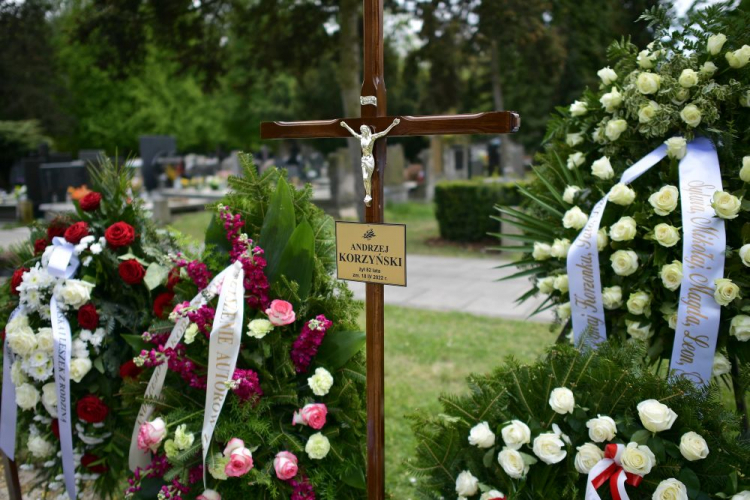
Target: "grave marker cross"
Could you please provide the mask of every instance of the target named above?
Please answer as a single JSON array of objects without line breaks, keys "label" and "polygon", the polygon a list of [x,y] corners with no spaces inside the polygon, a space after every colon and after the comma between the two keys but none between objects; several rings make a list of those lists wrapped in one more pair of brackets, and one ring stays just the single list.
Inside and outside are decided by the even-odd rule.
[{"label": "grave marker cross", "polygon": [[[353,130],[359,130],[362,125],[369,126],[374,133],[385,131],[396,119],[400,120],[387,135],[395,136],[481,134],[500,134],[516,132],[520,126],[520,118],[517,113],[500,111],[474,114],[431,116],[386,116],[386,92],[384,79],[383,40],[383,0],[363,0],[364,56],[363,62],[364,76],[360,100],[361,104],[361,118],[297,122],[265,122],[261,124],[261,139],[276,139],[350,138],[350,133],[340,124],[344,120]],[[367,486],[369,500],[381,500],[385,499],[384,421],[384,285],[366,283],[366,324],[368,449]],[[373,152],[374,160],[374,172],[372,176],[372,201],[365,209],[366,223],[383,223],[383,176],[386,163],[386,137],[375,141]]]}]

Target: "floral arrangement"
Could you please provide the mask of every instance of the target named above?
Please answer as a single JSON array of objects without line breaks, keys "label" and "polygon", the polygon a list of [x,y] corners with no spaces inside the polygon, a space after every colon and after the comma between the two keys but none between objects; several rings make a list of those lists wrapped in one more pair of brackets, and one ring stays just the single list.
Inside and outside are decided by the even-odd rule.
[{"label": "floral arrangement", "polygon": [[[163,287],[166,277],[161,254],[173,244],[170,239],[153,228],[140,200],[133,199],[128,187],[131,175],[128,169],[105,162],[89,169],[94,190],[77,200],[74,214],[60,215],[48,224],[32,228],[30,243],[17,248],[12,257],[18,265],[10,280],[2,287],[0,317],[6,349],[3,361],[9,377],[3,380],[5,390],[14,388],[18,430],[16,444],[12,440],[12,421],[4,422],[11,430],[7,436],[23,468],[36,470],[39,488],[68,499],[63,482],[60,434],[66,431],[58,421],[59,408],[53,366],[60,353],[56,351],[50,305],[53,299],[71,330],[69,377],[73,458],[78,489],[91,489],[102,497],[110,497],[125,474],[126,460],[120,451],[127,438],[119,431],[132,421],[129,410],[118,396],[124,380],[137,378],[141,370],[132,363],[133,352],[124,338],[139,333],[152,321],[151,300]],[[60,251],[68,256],[61,268],[58,261]]]},{"label": "floral arrangement", "polygon": [[[537,181],[528,189],[520,188],[527,200],[524,211],[498,206],[504,220],[522,230],[514,249],[525,253],[515,264],[523,268],[513,276],[532,276],[534,285],[520,300],[542,293],[547,298],[537,311],[555,308],[558,320],[564,324],[571,318],[571,283],[566,266],[573,242],[587,223],[598,201],[609,195],[596,238],[602,285],[601,295],[608,335],[614,339],[643,341],[653,362],[672,355],[682,290],[681,283],[688,274],[684,268],[683,243],[686,237],[680,200],[690,195],[679,191],[679,166],[692,140],[707,137],[718,151],[722,185],[704,193],[714,211],[709,218],[718,217],[726,223],[726,261],[723,276],[706,285],[706,291],[721,307],[713,375],[724,375],[735,369],[734,388],[740,403],[745,390],[737,375],[741,364],[750,362],[750,282],[747,278],[750,264],[750,204],[745,198],[750,175],[750,27],[746,13],[725,11],[725,6],[712,6],[691,16],[680,30],[675,30],[665,10],[656,8],[642,16],[654,26],[655,41],[642,50],[625,40],[613,44],[607,52],[613,64],[598,72],[601,82],[599,90],[588,91],[568,108],[561,108],[549,123],[545,150],[536,158]],[[633,182],[620,182],[623,171],[664,143],[667,156]]]},{"label": "floral arrangement", "polygon": [[[135,470],[124,497],[135,499],[193,499],[208,500],[244,498],[357,499],[366,494],[364,474],[366,420],[364,406],[365,371],[361,352],[365,334],[356,331],[357,306],[346,286],[332,278],[333,260],[332,220],[310,203],[311,189],[298,191],[288,185],[284,174],[274,169],[258,176],[250,156],[242,156],[245,177],[229,179],[230,193],[215,207],[216,215],[206,234],[206,250],[196,260],[181,254],[173,256],[174,267],[169,276],[175,295],[163,308],[166,321],[157,321],[142,336],[141,354],[134,361],[149,372],[151,367],[167,366],[166,381],[159,397],[143,397],[143,386],[134,384],[126,391],[135,404],[153,405],[155,411],[136,430],[137,451],[152,451],[150,464]],[[243,270],[242,293],[244,308],[239,355],[235,369],[216,382],[229,390],[208,447],[204,470],[201,440],[210,372],[211,340],[223,330],[216,330],[222,299],[213,292],[227,288],[226,280],[217,286],[217,275],[240,266]],[[171,330],[186,324],[183,340],[167,348]]]},{"label": "floral arrangement", "polygon": [[604,344],[599,350],[578,350],[560,343],[534,365],[521,365],[511,359],[491,375],[469,377],[470,395],[462,397],[443,396],[440,415],[415,415],[413,427],[418,439],[417,457],[408,464],[411,471],[422,478],[418,484],[419,498],[500,499],[622,499],[682,500],[701,498],[730,498],[740,500],[750,497],[750,443],[739,439],[739,422],[735,415],[722,409],[719,390],[700,391],[682,377],[669,383],[646,367],[643,345],[634,344],[623,346]]}]

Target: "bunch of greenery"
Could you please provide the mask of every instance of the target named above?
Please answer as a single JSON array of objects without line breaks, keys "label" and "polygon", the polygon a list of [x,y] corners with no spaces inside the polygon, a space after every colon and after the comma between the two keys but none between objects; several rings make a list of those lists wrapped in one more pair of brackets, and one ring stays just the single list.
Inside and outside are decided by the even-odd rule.
[{"label": "bunch of greenery", "polygon": [[[218,213],[207,230],[205,251],[181,270],[180,280],[174,287],[178,307],[198,294],[210,276],[216,276],[236,258],[237,242],[252,240],[250,247],[260,246],[262,253],[254,250],[253,261],[262,274],[246,274],[244,324],[241,348],[234,377],[248,380],[253,394],[242,394],[236,385],[229,392],[211,442],[206,465],[208,491],[204,491],[200,434],[207,391],[194,381],[206,379],[210,325],[201,333],[196,328],[203,319],[187,314],[191,322],[183,342],[177,348],[180,363],[190,360],[192,378],[188,381],[170,358],[166,382],[160,398],[143,398],[143,385],[133,385],[127,392],[130,402],[155,404],[156,410],[150,423],[164,432],[154,447],[154,460],[148,468],[136,472],[126,496],[130,498],[173,498],[238,498],[353,499],[365,496],[364,445],[366,429],[364,357],[361,352],[365,335],[355,329],[359,306],[352,298],[352,293],[332,276],[335,264],[332,219],[311,203],[311,186],[298,190],[287,184],[285,171],[271,169],[259,176],[250,156],[243,154],[244,176],[229,178],[230,193],[215,207]],[[157,321],[138,343],[147,359],[152,351],[158,357],[162,343],[175,324],[171,321]],[[230,453],[222,450],[241,439],[245,455],[252,454],[252,468],[235,475],[226,467]],[[308,365],[299,362],[300,338],[319,327],[325,336]],[[289,302],[295,314],[281,324],[274,322],[273,303]],[[316,408],[318,420],[307,422],[301,418],[303,408]],[[258,300],[255,292],[263,290],[267,282],[267,296]],[[239,239],[234,236],[238,221],[243,222]],[[322,376],[329,379],[319,387],[313,379]],[[190,268],[199,269],[205,265],[198,280]],[[216,300],[211,300],[206,307],[216,307]]]},{"label": "bunch of greenery", "polygon": [[[469,377],[469,396],[441,396],[442,414],[413,416],[413,429],[419,440],[416,459],[408,463],[409,469],[421,478],[418,487],[419,499],[455,498],[508,499],[581,499],[586,489],[588,472],[603,458],[605,446],[615,444],[629,445],[620,462],[626,472],[643,476],[639,486],[625,486],[631,500],[648,499],[662,500],[728,498],[750,488],[750,442],[738,438],[739,426],[737,416],[723,410],[716,387],[703,393],[682,379],[669,383],[644,364],[643,346],[632,343],[626,346],[605,345],[598,350],[578,350],[566,345],[557,345],[533,365],[521,365],[510,357],[502,367],[489,375]],[[601,498],[610,499],[609,484],[597,489]]]}]

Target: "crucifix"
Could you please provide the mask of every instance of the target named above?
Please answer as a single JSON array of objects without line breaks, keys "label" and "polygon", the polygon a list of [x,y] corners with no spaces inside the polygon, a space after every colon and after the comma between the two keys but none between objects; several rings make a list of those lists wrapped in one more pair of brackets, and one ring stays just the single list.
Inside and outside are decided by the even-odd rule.
[{"label": "crucifix", "polygon": [[[516,132],[521,125],[518,113],[500,111],[472,114],[433,116],[386,116],[386,92],[384,80],[383,0],[363,0],[364,55],[363,62],[364,76],[360,100],[362,118],[353,118],[298,122],[265,122],[261,124],[261,139],[304,139],[357,137],[362,150],[362,173],[367,195],[364,201],[366,223],[383,223],[383,176],[386,165],[386,135],[396,136],[480,134],[503,134]],[[367,488],[369,500],[383,500],[385,496],[384,381],[384,284],[368,283],[366,285],[366,327],[368,447]]]}]

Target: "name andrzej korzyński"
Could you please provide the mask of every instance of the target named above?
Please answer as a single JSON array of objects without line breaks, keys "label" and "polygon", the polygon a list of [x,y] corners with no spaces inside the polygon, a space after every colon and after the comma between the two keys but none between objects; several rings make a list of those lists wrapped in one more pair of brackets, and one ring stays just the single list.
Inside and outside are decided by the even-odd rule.
[{"label": "name andrzej korzy\u0144ski", "polygon": [[379,265],[397,267],[403,266],[403,257],[398,257],[388,256],[389,249],[389,245],[383,245],[364,243],[353,243],[349,252],[339,252],[338,261],[342,262],[360,264]]}]

